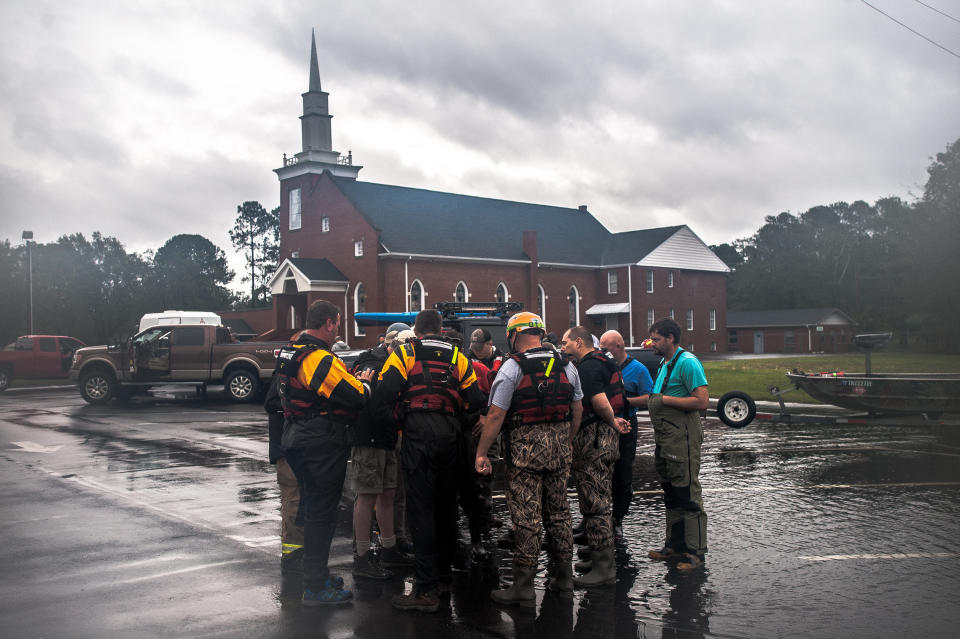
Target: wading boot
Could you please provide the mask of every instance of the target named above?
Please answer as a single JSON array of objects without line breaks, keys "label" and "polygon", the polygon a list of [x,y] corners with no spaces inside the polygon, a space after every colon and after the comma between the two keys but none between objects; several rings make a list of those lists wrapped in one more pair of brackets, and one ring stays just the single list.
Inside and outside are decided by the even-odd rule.
[{"label": "wading boot", "polygon": [[660,561],[668,561],[680,558],[682,554],[677,552],[672,548],[665,545],[662,549],[656,550],[650,550],[648,553],[648,557],[653,560]]},{"label": "wading boot", "polygon": [[677,569],[684,572],[692,571],[703,566],[703,555],[700,555],[692,553],[684,553],[681,557],[680,561],[677,565]]},{"label": "wading boot", "polygon": [[359,577],[378,580],[386,580],[392,578],[392,572],[380,566],[373,554],[372,550],[368,550],[365,554],[354,558],[352,573],[355,577]]},{"label": "wading boot", "polygon": [[401,551],[396,545],[391,547],[383,547],[380,552],[379,561],[381,567],[386,568],[404,568],[413,566],[414,562],[414,557]]},{"label": "wading boot", "polygon": [[392,606],[398,610],[415,611],[433,613],[438,612],[440,605],[440,601],[438,593],[436,589],[426,590],[421,590],[416,584],[410,594],[396,595],[392,598]]},{"label": "wading boot", "polygon": [[570,560],[551,560],[548,564],[548,590],[560,593],[572,593],[574,588],[573,577]]},{"label": "wading boot", "polygon": [[282,555],[281,562],[281,573],[284,574],[303,573],[303,565],[304,547],[300,547]]},{"label": "wading boot", "polygon": [[573,579],[575,585],[581,587],[588,587],[612,584],[616,583],[616,575],[615,554],[614,547],[592,552],[592,566],[589,572],[583,575],[577,576]]},{"label": "wading boot", "polygon": [[514,604],[524,606],[536,606],[536,596],[533,583],[536,572],[536,567],[523,567],[513,563],[513,584],[507,588],[491,591],[491,599],[500,604]]}]

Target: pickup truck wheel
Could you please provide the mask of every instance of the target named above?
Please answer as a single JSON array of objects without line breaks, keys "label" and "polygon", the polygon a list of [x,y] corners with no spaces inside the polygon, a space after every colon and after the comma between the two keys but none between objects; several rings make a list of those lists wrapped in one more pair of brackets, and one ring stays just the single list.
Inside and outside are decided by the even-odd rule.
[{"label": "pickup truck wheel", "polygon": [[259,380],[252,373],[244,369],[233,371],[228,377],[225,382],[225,389],[230,399],[235,402],[251,402],[255,398],[257,390],[259,386]]},{"label": "pickup truck wheel", "polygon": [[719,398],[717,405],[717,412],[720,419],[728,426],[734,428],[741,428],[746,426],[752,422],[756,415],[756,405],[753,399],[746,393],[739,391],[730,391]]},{"label": "pickup truck wheel", "polygon": [[79,382],[80,394],[85,401],[92,404],[104,404],[108,402],[113,398],[117,391],[118,385],[112,373],[99,369],[81,374]]},{"label": "pickup truck wheel", "polygon": [[0,392],[1,392],[7,389],[12,381],[13,377],[11,371],[7,368],[0,368]]}]

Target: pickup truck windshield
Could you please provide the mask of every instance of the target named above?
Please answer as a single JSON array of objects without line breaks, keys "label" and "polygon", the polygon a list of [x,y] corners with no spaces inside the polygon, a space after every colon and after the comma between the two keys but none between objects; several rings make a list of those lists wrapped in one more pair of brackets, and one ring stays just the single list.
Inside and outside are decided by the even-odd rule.
[{"label": "pickup truck windshield", "polygon": [[168,336],[170,332],[170,327],[158,327],[144,332],[134,338],[134,346],[139,346],[157,343],[162,336]]}]

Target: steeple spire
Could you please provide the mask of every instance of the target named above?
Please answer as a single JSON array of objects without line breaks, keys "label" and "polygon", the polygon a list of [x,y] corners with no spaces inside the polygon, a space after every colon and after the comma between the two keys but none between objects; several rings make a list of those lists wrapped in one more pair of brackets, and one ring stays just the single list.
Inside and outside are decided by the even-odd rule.
[{"label": "steeple spire", "polygon": [[311,59],[310,66],[309,91],[322,91],[321,86],[317,52],[316,47],[315,32],[312,28]]},{"label": "steeple spire", "polygon": [[308,91],[302,94],[303,106],[303,114],[300,118],[301,124],[302,150],[291,158],[284,155],[284,166],[276,170],[281,181],[298,175],[309,174],[319,174],[326,171],[338,176],[356,179],[361,166],[353,164],[352,153],[344,157],[332,148],[331,116],[328,105],[328,94],[321,89],[315,31],[311,30],[311,55]]}]

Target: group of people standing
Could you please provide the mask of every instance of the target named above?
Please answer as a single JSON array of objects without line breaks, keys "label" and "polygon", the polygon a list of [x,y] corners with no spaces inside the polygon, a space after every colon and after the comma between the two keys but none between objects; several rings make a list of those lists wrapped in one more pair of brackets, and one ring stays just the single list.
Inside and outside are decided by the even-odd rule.
[{"label": "group of people standing", "polygon": [[[490,593],[497,603],[534,605],[534,581],[544,532],[548,541],[547,587],[561,593],[615,582],[614,538],[620,536],[632,495],[632,467],[637,445],[637,410],[648,409],[656,441],[655,455],[667,512],[664,547],[649,552],[651,559],[677,562],[678,571],[699,569],[706,551],[706,520],[698,478],[702,427],[699,414],[708,403],[706,379],[698,359],[680,347],[680,327],[672,320],[662,320],[651,327],[652,346],[665,358],[655,382],[642,364],[627,355],[622,336],[614,330],[604,333],[597,344],[589,331],[579,325],[566,331],[558,346],[545,341],[546,329],[540,316],[525,311],[510,317],[505,330],[510,353],[496,353],[484,328],[476,330],[465,353],[459,335],[444,334],[440,313],[431,309],[420,312],[406,341],[388,333],[386,343],[369,351],[367,365],[359,359],[352,375],[330,348],[339,332],[341,317],[336,305],[317,300],[307,311],[304,331],[280,353],[266,408],[271,415],[271,460],[277,459],[282,505],[283,566],[303,563],[303,605],[340,604],[353,599],[342,578],[331,574],[327,562],[352,446],[351,478],[357,495],[354,511],[356,577],[389,578],[389,567],[412,563],[397,543],[394,502],[399,483],[405,496],[405,520],[412,541],[414,582],[411,592],[393,597],[397,609],[436,612],[449,588],[457,543],[458,493],[469,522],[474,558],[482,554],[481,537],[490,523],[491,448],[499,442],[514,545],[512,585]],[[566,484],[573,475],[583,527],[574,531]],[[369,551],[369,533],[374,509],[383,547],[376,561]],[[574,577],[573,550],[576,531],[585,548]],[[298,510],[303,524],[301,540],[293,516]],[[299,486],[299,505],[291,494]]]}]

